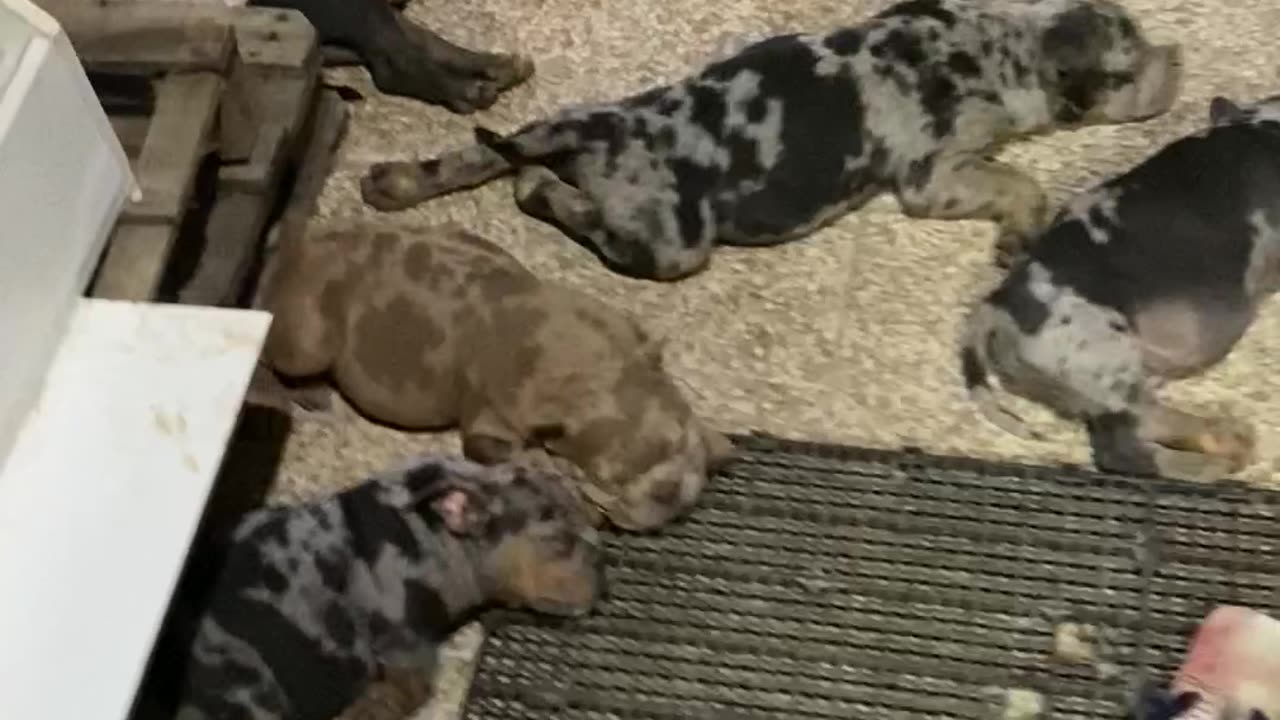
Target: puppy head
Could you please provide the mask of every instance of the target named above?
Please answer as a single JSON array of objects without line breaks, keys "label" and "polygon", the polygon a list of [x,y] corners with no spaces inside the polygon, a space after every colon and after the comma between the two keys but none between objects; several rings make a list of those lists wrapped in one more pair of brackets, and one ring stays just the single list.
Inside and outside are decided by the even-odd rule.
[{"label": "puppy head", "polygon": [[1217,126],[1241,124],[1274,124],[1275,128],[1280,128],[1280,95],[1274,95],[1252,103],[1240,104],[1222,96],[1217,96],[1212,99],[1209,110],[1209,118],[1212,125]]},{"label": "puppy head", "polygon": [[487,467],[465,461],[434,462],[408,471],[406,480],[415,505],[431,525],[456,537],[476,551],[478,575],[490,598],[509,606],[564,616],[580,616],[592,611],[602,592],[604,581],[598,535],[567,484],[552,465],[517,461]]},{"label": "puppy head", "polygon": [[1148,119],[1166,112],[1177,98],[1182,76],[1182,53],[1179,45],[1152,45],[1144,37],[1137,23],[1122,6],[1112,0],[1038,0],[1035,5],[1040,13],[1042,68],[1042,81],[1050,95],[1056,122],[1064,126],[1129,122]]},{"label": "puppy head", "polygon": [[583,469],[588,479],[581,493],[617,527],[637,532],[657,529],[693,508],[711,475],[733,455],[732,445],[726,437],[702,424],[661,364],[662,344],[650,341],[624,363],[615,382],[585,390],[557,428],[543,428],[541,441],[549,451],[571,460]]}]

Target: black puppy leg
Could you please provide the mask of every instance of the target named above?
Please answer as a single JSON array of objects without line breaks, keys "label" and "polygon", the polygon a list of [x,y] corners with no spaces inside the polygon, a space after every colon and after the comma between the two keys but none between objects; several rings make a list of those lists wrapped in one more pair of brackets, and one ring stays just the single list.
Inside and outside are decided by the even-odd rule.
[{"label": "black puppy leg", "polygon": [[527,214],[552,225],[597,256],[604,265],[614,272],[637,279],[670,280],[685,276],[705,265],[710,253],[709,249],[679,264],[659,262],[652,247],[640,241],[621,237],[606,225],[601,210],[592,199],[579,189],[563,181],[548,168],[540,166],[526,166],[520,170],[515,185],[516,204]]},{"label": "black puppy leg", "polygon": [[[347,48],[354,52],[368,69],[376,87],[384,93],[409,97],[445,106],[461,114],[492,106],[501,91],[527,78],[532,72],[532,64],[524,57],[473,53],[487,63],[491,71],[484,75],[467,72],[436,59],[433,54],[445,56],[435,35],[415,26],[401,17],[387,0],[250,0],[253,5],[298,10],[315,26],[321,44]],[[330,52],[332,59],[342,60],[341,55]],[[459,53],[469,52],[451,45]],[[432,41],[423,41],[426,32]]]},{"label": "black puppy leg", "polygon": [[401,17],[401,23],[407,34],[415,40],[431,60],[463,78],[469,77],[479,81],[486,81],[500,91],[516,86],[532,76],[534,69],[532,61],[524,56],[471,50],[455,44],[427,28],[415,24]]}]

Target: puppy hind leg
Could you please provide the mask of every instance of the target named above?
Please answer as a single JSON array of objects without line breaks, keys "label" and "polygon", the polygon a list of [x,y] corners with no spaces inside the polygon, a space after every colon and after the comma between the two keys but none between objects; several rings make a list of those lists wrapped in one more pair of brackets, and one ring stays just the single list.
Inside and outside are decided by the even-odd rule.
[{"label": "puppy hind leg", "polygon": [[510,171],[511,167],[507,160],[491,148],[479,144],[443,154],[438,158],[422,161],[387,161],[373,164],[361,179],[360,188],[363,201],[378,210],[386,212],[402,210],[434,198],[475,187]]},{"label": "puppy hind leg", "polygon": [[926,169],[912,173],[898,183],[897,195],[904,211],[910,217],[938,219],[982,219],[994,221],[1000,226],[995,252],[997,264],[1007,267],[1026,250],[1029,243],[1050,221],[1050,209],[1046,194],[1035,179],[1005,163],[973,156],[962,155],[937,157]]},{"label": "puppy hind leg", "polygon": [[581,190],[563,181],[548,168],[541,166],[527,166],[521,169],[515,184],[516,203],[524,213],[556,227],[576,242],[591,251],[610,270],[631,278],[658,280],[674,279],[688,274],[704,265],[709,251],[685,263],[660,263],[652,247],[642,241],[621,237],[605,224],[603,212],[593,199]]}]

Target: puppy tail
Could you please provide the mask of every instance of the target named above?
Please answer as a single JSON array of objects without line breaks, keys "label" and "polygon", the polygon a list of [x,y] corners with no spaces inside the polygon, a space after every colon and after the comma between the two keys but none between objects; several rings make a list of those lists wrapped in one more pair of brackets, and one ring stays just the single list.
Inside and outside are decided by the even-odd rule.
[{"label": "puppy tail", "polygon": [[977,307],[968,320],[966,333],[960,352],[961,367],[966,391],[985,418],[1004,431],[1023,439],[1036,441],[1043,440],[1044,436],[1029,425],[1023,418],[1000,404],[993,382],[995,377],[991,370],[990,347],[999,330],[996,310],[985,302]]}]

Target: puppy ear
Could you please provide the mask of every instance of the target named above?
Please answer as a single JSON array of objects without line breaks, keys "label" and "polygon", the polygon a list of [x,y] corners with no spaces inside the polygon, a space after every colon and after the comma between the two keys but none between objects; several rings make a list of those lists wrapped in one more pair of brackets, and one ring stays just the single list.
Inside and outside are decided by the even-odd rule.
[{"label": "puppy ear", "polygon": [[438,516],[446,529],[453,534],[464,537],[474,535],[484,525],[486,513],[476,498],[465,490],[454,487],[446,490],[430,499],[431,510]]},{"label": "puppy ear", "polygon": [[1247,119],[1247,112],[1224,96],[1216,96],[1210,101],[1209,115],[1211,124],[1216,126],[1241,123]]}]

